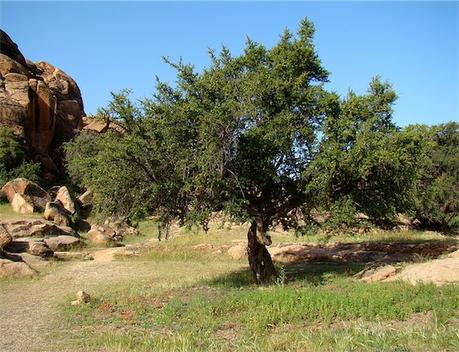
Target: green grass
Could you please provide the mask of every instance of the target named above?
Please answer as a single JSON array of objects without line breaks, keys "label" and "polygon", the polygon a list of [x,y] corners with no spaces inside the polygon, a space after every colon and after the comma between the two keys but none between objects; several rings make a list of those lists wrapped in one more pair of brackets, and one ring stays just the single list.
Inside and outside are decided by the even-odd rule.
[{"label": "green grass", "polygon": [[[74,307],[62,304],[60,325],[72,334],[72,343],[85,350],[122,351],[456,351],[459,346],[459,286],[448,286],[440,288],[431,285],[411,285],[399,282],[377,283],[371,284],[355,281],[352,276],[366,266],[362,264],[338,264],[328,263],[298,264],[280,267],[281,278],[275,285],[258,287],[254,284],[244,259],[235,262],[225,254],[228,247],[245,241],[246,226],[214,227],[206,234],[173,227],[171,240],[153,243],[138,259],[124,259],[150,262],[168,278],[165,282],[138,283],[134,278],[122,285],[103,287],[94,294],[94,300],[88,305]],[[403,242],[452,241],[435,233],[410,232],[402,233],[381,233],[332,239],[341,242],[384,241],[398,240]],[[272,237],[280,243],[304,242],[306,238],[297,238],[293,233],[275,232]],[[154,221],[142,224],[140,230],[144,239],[156,237]]]},{"label": "green grass", "polygon": [[226,280],[199,280],[193,284],[160,291],[136,290],[131,286],[127,295],[125,291],[106,292],[86,306],[63,307],[67,328],[86,327],[75,336],[74,342],[83,342],[83,347],[90,349],[104,348],[110,351],[218,351],[287,351],[339,351],[360,350],[395,351],[454,350],[459,345],[458,332],[459,287],[453,286],[438,288],[432,285],[411,285],[397,282],[373,284],[357,282],[350,279],[348,271],[332,272],[325,270],[319,265],[311,265],[316,268],[310,272],[323,278],[313,283],[298,281],[266,287],[258,287],[246,284],[245,272]]},{"label": "green grass", "polygon": [[37,212],[35,212],[32,214],[27,214],[25,215],[14,212],[10,204],[4,202],[0,202],[0,220],[6,220],[4,219],[13,220],[20,220],[24,218],[25,216],[28,218],[42,218],[42,214]]},{"label": "green grass", "polygon": [[[53,339],[60,347],[88,351],[392,351],[459,351],[459,286],[411,285],[399,282],[365,283],[354,280],[352,275],[364,268],[365,264],[335,263],[296,264],[278,268],[282,278],[274,285],[258,287],[254,285],[245,259],[234,261],[225,253],[229,247],[246,241],[247,225],[221,226],[215,222],[207,234],[173,226],[170,241],[155,242],[157,231],[155,222],[150,220],[140,224],[140,236],[129,238],[127,242],[132,244],[152,240],[139,258],[126,258],[113,264],[115,268],[130,266],[133,274],[105,284],[103,280],[91,287],[92,302],[87,305],[69,306],[73,296],[63,297],[51,331]],[[291,232],[271,232],[274,243],[348,243],[394,241],[415,243],[429,241],[454,241],[436,233],[426,232],[378,232],[358,235],[297,237]]]}]

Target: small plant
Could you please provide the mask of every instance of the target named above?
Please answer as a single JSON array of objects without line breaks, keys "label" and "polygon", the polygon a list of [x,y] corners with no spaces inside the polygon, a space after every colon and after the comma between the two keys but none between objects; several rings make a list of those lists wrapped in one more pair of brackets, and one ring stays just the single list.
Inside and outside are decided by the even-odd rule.
[{"label": "small plant", "polygon": [[282,265],[277,269],[278,274],[276,279],[275,284],[280,287],[284,287],[287,277],[285,267],[286,266]]}]

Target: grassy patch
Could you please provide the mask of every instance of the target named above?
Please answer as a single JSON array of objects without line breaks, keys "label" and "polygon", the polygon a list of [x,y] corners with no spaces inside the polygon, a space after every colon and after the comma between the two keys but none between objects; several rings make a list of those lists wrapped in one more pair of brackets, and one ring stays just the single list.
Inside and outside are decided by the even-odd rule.
[{"label": "grassy patch", "polygon": [[[23,219],[26,215],[14,212],[10,204],[5,202],[0,202],[0,220],[19,220]],[[42,218],[42,214],[36,212],[31,214],[26,214],[27,219],[28,218]]]},{"label": "grassy patch", "polygon": [[340,268],[317,264],[312,266],[304,280],[291,280],[286,283],[265,287],[250,285],[247,271],[228,272],[215,278],[193,281],[186,284],[160,290],[135,289],[132,285],[128,289],[108,292],[96,297],[90,305],[63,308],[67,327],[74,332],[77,327],[85,327],[76,334],[74,342],[83,341],[87,349],[104,348],[108,350],[135,351],[194,351],[199,350],[214,351],[282,351],[289,350],[296,351],[375,350],[381,351],[442,350],[453,350],[458,344],[458,337],[456,333],[459,303],[459,287],[453,286],[438,288],[432,285],[411,285],[397,282],[373,284],[356,282],[349,278],[353,268]]}]

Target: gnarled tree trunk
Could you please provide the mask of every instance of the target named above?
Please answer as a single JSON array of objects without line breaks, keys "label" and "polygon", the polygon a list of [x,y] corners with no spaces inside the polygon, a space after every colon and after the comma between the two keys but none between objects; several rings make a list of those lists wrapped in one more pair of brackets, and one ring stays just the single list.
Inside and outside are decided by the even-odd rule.
[{"label": "gnarled tree trunk", "polygon": [[267,234],[267,229],[262,221],[253,221],[248,232],[248,254],[249,264],[255,280],[257,284],[264,284],[271,283],[277,277],[277,273],[272,261],[271,257],[265,245],[271,245],[271,239]]}]

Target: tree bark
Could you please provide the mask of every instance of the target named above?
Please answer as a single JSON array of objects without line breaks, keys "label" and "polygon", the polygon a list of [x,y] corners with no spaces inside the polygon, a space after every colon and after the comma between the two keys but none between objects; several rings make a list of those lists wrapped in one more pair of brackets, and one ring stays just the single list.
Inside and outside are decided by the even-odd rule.
[{"label": "tree bark", "polygon": [[277,276],[277,272],[274,266],[270,255],[265,245],[271,245],[271,239],[266,233],[267,230],[262,221],[253,221],[248,231],[248,254],[249,264],[254,278],[257,284],[268,284],[273,282]]}]

